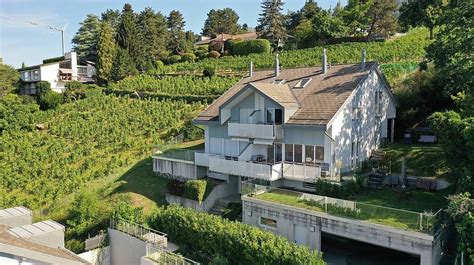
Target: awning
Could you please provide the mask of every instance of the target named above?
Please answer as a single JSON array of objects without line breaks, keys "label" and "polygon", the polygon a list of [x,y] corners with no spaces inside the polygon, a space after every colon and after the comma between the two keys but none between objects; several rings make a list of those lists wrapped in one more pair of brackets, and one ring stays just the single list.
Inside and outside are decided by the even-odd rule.
[{"label": "awning", "polygon": [[72,74],[72,69],[60,68],[59,70],[61,74]]}]

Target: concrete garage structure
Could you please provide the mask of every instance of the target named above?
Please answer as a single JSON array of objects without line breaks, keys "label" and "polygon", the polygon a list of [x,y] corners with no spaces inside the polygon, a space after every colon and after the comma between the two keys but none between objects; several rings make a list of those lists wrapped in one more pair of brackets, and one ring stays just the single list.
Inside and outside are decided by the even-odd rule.
[{"label": "concrete garage structure", "polygon": [[391,249],[420,256],[420,265],[426,265],[439,264],[441,256],[442,230],[438,230],[434,234],[398,229],[387,226],[346,218],[336,216],[324,213],[262,200],[244,195],[242,196],[243,210],[243,222],[250,225],[256,226],[264,230],[269,231],[284,237],[293,242],[309,246],[312,249],[321,251],[321,234],[326,233]]}]

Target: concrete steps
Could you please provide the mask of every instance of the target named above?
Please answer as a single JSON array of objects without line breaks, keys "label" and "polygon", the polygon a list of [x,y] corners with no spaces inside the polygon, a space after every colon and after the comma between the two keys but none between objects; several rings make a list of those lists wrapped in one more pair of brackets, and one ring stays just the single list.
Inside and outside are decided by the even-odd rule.
[{"label": "concrete steps", "polygon": [[221,199],[219,199],[213,206],[209,211],[209,213],[216,215],[217,215],[221,216],[226,208],[227,208],[229,202],[225,201]]},{"label": "concrete steps", "polygon": [[384,176],[385,175],[376,173],[371,173],[371,176],[370,174],[367,181],[367,185],[368,187],[377,188],[381,186],[382,186],[383,182]]}]

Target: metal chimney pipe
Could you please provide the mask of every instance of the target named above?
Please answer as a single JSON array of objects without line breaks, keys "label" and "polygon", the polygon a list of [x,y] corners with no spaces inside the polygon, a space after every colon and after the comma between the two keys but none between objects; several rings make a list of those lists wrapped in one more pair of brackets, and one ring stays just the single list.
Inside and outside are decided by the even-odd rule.
[{"label": "metal chimney pipe", "polygon": [[277,52],[275,59],[275,76],[278,76],[280,73],[279,56],[279,55]]},{"label": "metal chimney pipe", "polygon": [[363,50],[362,48],[361,57],[361,68],[364,69],[365,69],[366,63],[366,52],[365,47]]},{"label": "metal chimney pipe", "polygon": [[252,77],[253,75],[253,61],[250,61],[249,68],[249,77]]},{"label": "metal chimney pipe", "polygon": [[327,73],[327,58],[326,49],[323,49],[322,60],[322,73],[325,74]]}]

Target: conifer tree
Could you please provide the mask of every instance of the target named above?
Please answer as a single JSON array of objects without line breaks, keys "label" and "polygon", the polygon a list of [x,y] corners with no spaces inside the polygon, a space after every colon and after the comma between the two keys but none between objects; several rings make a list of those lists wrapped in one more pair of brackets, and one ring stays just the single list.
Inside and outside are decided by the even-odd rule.
[{"label": "conifer tree", "polygon": [[115,56],[116,48],[114,37],[114,31],[111,25],[108,22],[104,21],[101,23],[101,27],[98,44],[98,62],[97,66],[98,72],[98,76],[101,82],[107,82],[110,78],[111,73]]},{"label": "conifer tree", "polygon": [[78,31],[75,35],[72,40],[73,45],[73,49],[77,54],[79,58],[93,62],[97,62],[97,47],[98,37],[100,29],[100,21],[97,16],[92,14],[88,14],[85,20],[80,23],[80,27]]},{"label": "conifer tree", "polygon": [[127,3],[124,5],[121,16],[121,19],[117,35],[118,45],[127,51],[136,69],[142,70],[145,66],[145,47],[143,44],[143,37],[139,29],[136,17],[134,13],[131,5]]},{"label": "conifer tree", "polygon": [[205,35],[214,37],[219,34],[223,33],[232,34],[236,34],[240,28],[240,26],[238,23],[239,17],[237,13],[233,9],[229,8],[222,9],[217,9],[219,10],[211,9],[209,12],[205,21],[204,26],[202,30],[202,34]]},{"label": "conifer tree", "polygon": [[185,24],[184,18],[180,12],[176,10],[172,10],[169,15],[168,18],[168,27],[170,34],[169,40],[168,47],[172,52],[176,54],[182,52],[180,45],[183,41],[185,38],[185,34],[184,30]]},{"label": "conifer tree", "polygon": [[118,47],[116,53],[113,64],[113,66],[111,74],[111,80],[116,81],[122,80],[123,79],[128,76],[137,74],[137,69],[134,67],[133,62],[128,53],[124,48]]},{"label": "conifer tree", "polygon": [[286,39],[285,16],[281,13],[283,9],[284,2],[280,0],[264,0],[261,5],[262,11],[258,20],[259,25],[256,28],[260,37],[265,38],[269,40],[275,45],[279,40],[283,41]]},{"label": "conifer tree", "polygon": [[374,0],[372,5],[368,8],[368,15],[370,18],[370,25],[367,36],[367,40],[374,36],[372,35],[377,35],[385,38],[395,33],[398,25],[397,20],[395,16],[395,12],[399,6],[395,0]]},{"label": "conifer tree", "polygon": [[142,34],[144,38],[143,43],[146,49],[146,55],[144,59],[154,61],[160,59],[160,54],[166,51],[166,47],[168,39],[167,21],[163,15],[159,12],[155,13],[152,8],[146,7],[144,11],[141,12],[139,17],[140,27]]}]

